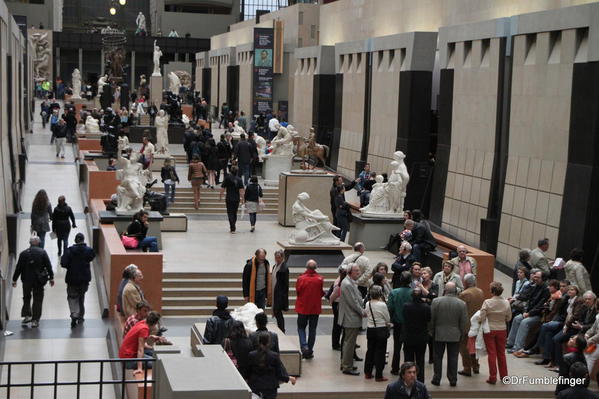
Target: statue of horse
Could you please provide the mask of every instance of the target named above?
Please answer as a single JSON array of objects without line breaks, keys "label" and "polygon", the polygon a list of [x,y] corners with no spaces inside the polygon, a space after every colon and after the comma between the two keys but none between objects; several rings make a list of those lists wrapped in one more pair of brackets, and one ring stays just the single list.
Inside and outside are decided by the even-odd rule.
[{"label": "statue of horse", "polygon": [[[309,137],[307,140],[299,135],[294,135],[293,141],[296,146],[296,156],[302,158],[302,169],[312,169],[320,163],[324,166],[326,166],[326,158],[329,153],[329,147],[325,145],[316,143],[316,136],[313,128],[311,128]],[[309,160],[311,159],[315,160],[314,164]]]}]

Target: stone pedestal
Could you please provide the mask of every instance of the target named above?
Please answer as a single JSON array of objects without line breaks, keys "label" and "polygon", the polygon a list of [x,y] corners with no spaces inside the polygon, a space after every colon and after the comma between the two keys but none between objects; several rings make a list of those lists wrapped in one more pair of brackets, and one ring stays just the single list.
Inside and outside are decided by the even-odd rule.
[{"label": "stone pedestal", "polygon": [[279,179],[279,174],[283,172],[289,172],[291,169],[292,157],[290,156],[270,155],[264,158],[264,176],[266,185],[278,185]]},{"label": "stone pedestal", "polygon": [[404,218],[385,218],[365,217],[359,213],[354,213],[350,228],[349,243],[352,245],[357,242],[363,242],[367,248],[376,249],[385,246],[388,242],[390,235],[400,233],[404,228],[403,226]]},{"label": "stone pedestal", "polygon": [[329,192],[332,185],[334,175],[325,173],[318,174],[298,173],[284,172],[279,175],[279,192],[278,221],[281,226],[295,226],[292,215],[292,206],[297,199],[297,195],[302,192],[306,192],[310,195],[310,199],[306,201],[306,206],[310,209],[318,209],[329,218],[332,223],[333,220],[330,202],[330,196]]},{"label": "stone pedestal", "polygon": [[338,245],[316,244],[293,244],[286,241],[277,241],[277,243],[284,251],[286,263],[288,267],[305,267],[307,261],[311,259],[315,260],[319,267],[332,267],[337,268],[343,262],[344,258],[343,250],[350,250],[353,248],[341,241]]},{"label": "stone pedestal", "polygon": [[154,103],[158,109],[162,102],[163,82],[162,76],[156,76],[152,75],[150,78],[150,101]]}]

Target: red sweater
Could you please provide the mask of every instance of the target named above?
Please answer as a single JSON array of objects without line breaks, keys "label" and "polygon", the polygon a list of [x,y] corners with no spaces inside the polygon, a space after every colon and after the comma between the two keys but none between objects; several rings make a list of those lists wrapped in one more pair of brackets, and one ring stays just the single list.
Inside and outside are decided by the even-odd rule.
[{"label": "red sweater", "polygon": [[324,295],[323,287],[324,281],[323,277],[311,269],[307,269],[303,274],[298,277],[296,284],[296,290],[297,296],[295,309],[298,314],[311,315],[316,315],[320,314],[322,310],[321,299]]}]

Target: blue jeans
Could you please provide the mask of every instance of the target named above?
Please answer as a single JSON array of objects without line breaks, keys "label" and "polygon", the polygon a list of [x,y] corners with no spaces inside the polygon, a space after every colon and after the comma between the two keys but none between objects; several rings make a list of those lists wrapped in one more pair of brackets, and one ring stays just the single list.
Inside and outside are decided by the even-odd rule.
[{"label": "blue jeans", "polygon": [[565,334],[562,329],[556,333],[552,338],[553,352],[553,360],[556,365],[561,365],[563,361],[563,357],[562,344],[566,343],[570,337],[576,334],[580,330],[574,330],[576,329],[568,328]]},{"label": "blue jeans", "polygon": [[267,294],[266,289],[261,289],[263,290],[256,290],[255,295],[255,305],[259,308],[263,309],[264,310],[266,306],[266,299]]},{"label": "blue jeans", "polygon": [[62,254],[66,253],[66,251],[68,247],[68,239],[70,234],[70,230],[62,233],[56,233],[57,237],[58,254],[60,255],[62,252]]},{"label": "blue jeans", "polygon": [[[144,354],[143,358],[146,359],[150,359],[154,358],[154,351],[151,349],[145,348],[144,350]],[[126,365],[126,369],[134,370],[137,369],[137,361],[127,361],[125,367]],[[142,368],[146,368],[146,364],[148,369],[152,369],[153,362],[142,362]]]},{"label": "blue jeans", "polygon": [[169,203],[174,203],[175,201],[175,190],[176,184],[174,183],[169,184],[165,183],[164,186],[164,190],[166,198]]},{"label": "blue jeans", "polygon": [[244,186],[247,186],[248,182],[250,178],[250,164],[239,164],[239,175],[242,177]]},{"label": "blue jeans", "polygon": [[[316,336],[316,331],[318,323],[319,315],[317,314],[313,315],[297,314],[297,324],[298,334],[300,345],[300,349],[304,352],[306,348],[312,353],[315,342]],[[306,341],[306,328],[308,325],[308,338]]]},{"label": "blue jeans", "polygon": [[44,231],[39,231],[41,232],[37,232],[37,234],[40,240],[40,248],[44,249],[45,241],[46,232]]},{"label": "blue jeans", "polygon": [[158,245],[157,238],[153,236],[146,236],[144,239],[139,242],[138,247],[143,249],[144,248],[149,247],[149,252],[158,252]]},{"label": "blue jeans", "polygon": [[256,213],[249,213],[249,217],[250,223],[251,226],[255,226],[256,222]]},{"label": "blue jeans", "polygon": [[538,339],[535,348],[538,349],[542,348],[542,355],[544,360],[551,360],[553,356],[552,350],[553,348],[553,336],[563,327],[563,323],[556,321],[550,321],[542,325],[540,330]]},{"label": "blue jeans", "polygon": [[512,347],[513,350],[516,351],[523,349],[525,342],[529,332],[532,325],[540,320],[540,316],[531,316],[525,319],[522,314],[520,314],[514,318],[511,328],[507,343],[507,347]]}]

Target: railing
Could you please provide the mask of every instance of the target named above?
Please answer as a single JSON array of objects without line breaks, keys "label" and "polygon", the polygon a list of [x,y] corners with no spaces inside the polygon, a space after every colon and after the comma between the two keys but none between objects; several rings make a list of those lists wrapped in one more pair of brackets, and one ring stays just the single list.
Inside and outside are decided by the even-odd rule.
[{"label": "railing", "polygon": [[[81,398],[81,386],[98,386],[98,398],[103,399],[106,385],[114,387],[117,393],[116,386],[120,390],[121,398],[125,399],[125,391],[128,384],[143,384],[143,399],[148,398],[148,385],[156,382],[151,375],[148,379],[148,363],[154,363],[156,359],[150,358],[136,359],[112,359],[90,360],[30,361],[6,362],[0,362],[0,368],[4,373],[0,387],[0,397],[11,399],[11,388],[14,392],[19,388],[30,388],[30,398],[35,398],[35,388],[48,387],[53,388],[53,399],[59,398],[59,387],[75,386],[76,390],[76,398]],[[127,362],[144,362],[144,374],[143,379],[126,379],[126,366]],[[49,365],[53,366],[53,379],[46,382],[36,382],[36,366]],[[99,379],[82,381],[82,365],[99,364]],[[59,380],[59,365],[76,365],[76,380]],[[16,367],[30,367],[30,382],[13,382]],[[113,379],[104,379],[105,367],[110,373],[113,363],[120,367],[115,370],[121,372],[121,378]],[[93,397],[86,392],[85,398]],[[17,397],[23,397],[21,392]],[[21,375],[18,380],[23,380]]]}]

